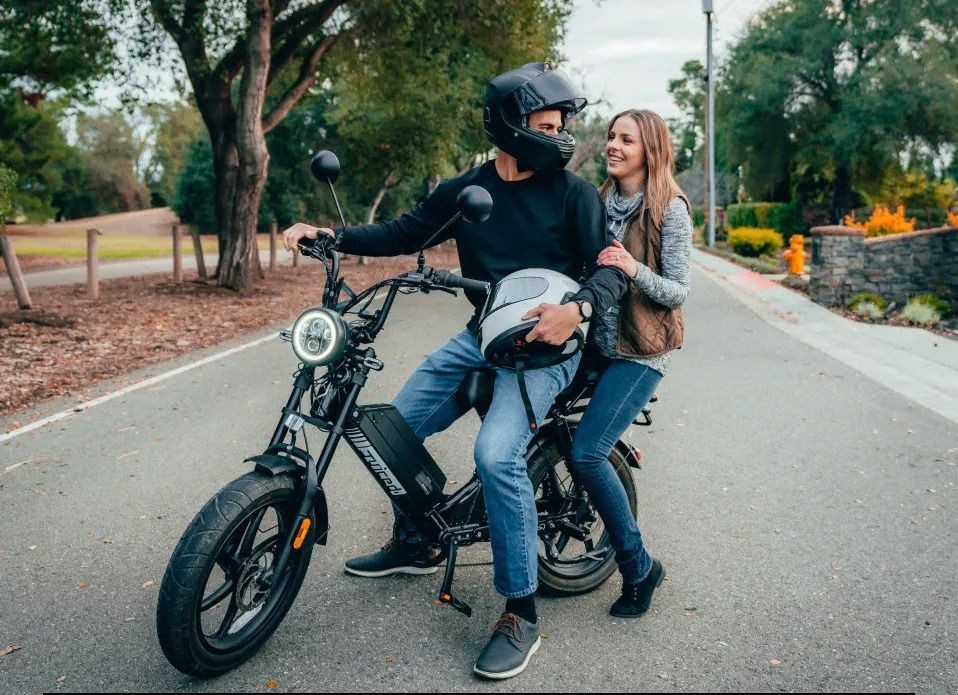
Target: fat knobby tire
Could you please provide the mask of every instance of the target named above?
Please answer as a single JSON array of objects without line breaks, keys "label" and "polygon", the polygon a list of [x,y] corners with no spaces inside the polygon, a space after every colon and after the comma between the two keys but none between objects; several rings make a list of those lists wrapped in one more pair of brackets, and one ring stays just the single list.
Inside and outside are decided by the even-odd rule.
[{"label": "fat knobby tire", "polygon": [[217,553],[230,535],[252,510],[269,501],[275,501],[276,507],[289,509],[289,524],[295,513],[297,479],[289,475],[274,476],[254,471],[232,481],[212,498],[195,517],[176,546],[162,581],[157,608],[157,633],[163,652],[171,664],[185,674],[205,678],[221,674],[244,662],[266,641],[282,620],[297,595],[308,567],[313,545],[314,523],[302,548],[291,562],[289,584],[281,588],[286,595],[251,639],[234,649],[226,652],[213,650],[203,639],[198,607]]}]

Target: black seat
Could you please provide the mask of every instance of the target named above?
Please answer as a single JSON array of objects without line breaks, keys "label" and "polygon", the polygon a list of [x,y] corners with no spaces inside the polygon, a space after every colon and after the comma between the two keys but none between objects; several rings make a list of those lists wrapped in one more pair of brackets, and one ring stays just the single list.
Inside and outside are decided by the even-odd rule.
[{"label": "black seat", "polygon": [[491,369],[477,369],[469,371],[455,394],[457,405],[465,412],[472,408],[476,409],[480,417],[484,417],[491,404],[495,380],[495,371]]},{"label": "black seat", "polygon": [[[465,412],[474,407],[481,418],[485,416],[491,404],[495,380],[495,371],[491,369],[476,369],[469,371],[455,394],[456,403]],[[571,383],[555,398],[555,403],[565,406],[574,399],[588,398],[608,364],[609,360],[599,354],[596,350],[587,348],[583,353],[583,357]]]}]

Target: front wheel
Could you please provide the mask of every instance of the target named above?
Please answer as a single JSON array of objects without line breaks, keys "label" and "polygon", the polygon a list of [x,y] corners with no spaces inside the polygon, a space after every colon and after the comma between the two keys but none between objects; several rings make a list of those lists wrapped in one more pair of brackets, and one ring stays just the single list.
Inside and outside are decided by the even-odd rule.
[{"label": "front wheel", "polygon": [[[566,527],[553,530],[540,530],[538,542],[538,571],[540,591],[546,595],[567,596],[589,592],[597,588],[616,571],[615,557],[608,532],[584,489],[573,479],[566,458],[555,440],[544,440],[540,446],[533,448],[529,461],[529,474],[535,493],[537,507],[541,513],[566,514],[570,522]],[[614,447],[609,456],[609,460],[626,491],[631,512],[635,517],[637,506],[636,489],[629,465],[618,449]]]},{"label": "front wheel", "polygon": [[157,609],[157,631],[162,650],[171,664],[185,674],[200,677],[214,676],[232,669],[246,660],[266,641],[282,620],[299,591],[309,564],[313,543],[313,523],[301,549],[293,553],[284,575],[273,579],[267,590],[258,581],[275,563],[282,543],[295,520],[299,499],[296,493],[297,479],[289,475],[269,475],[253,471],[231,482],[213,497],[194,518],[177,545],[162,581]]}]

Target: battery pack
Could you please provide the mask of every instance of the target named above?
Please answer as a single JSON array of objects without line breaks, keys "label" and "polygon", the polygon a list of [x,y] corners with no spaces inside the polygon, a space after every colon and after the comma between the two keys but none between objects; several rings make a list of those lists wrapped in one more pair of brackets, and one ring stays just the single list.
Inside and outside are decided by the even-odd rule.
[{"label": "battery pack", "polygon": [[345,431],[345,438],[391,499],[404,513],[420,518],[440,501],[446,478],[434,460],[395,407],[388,404],[356,406],[347,421]]}]

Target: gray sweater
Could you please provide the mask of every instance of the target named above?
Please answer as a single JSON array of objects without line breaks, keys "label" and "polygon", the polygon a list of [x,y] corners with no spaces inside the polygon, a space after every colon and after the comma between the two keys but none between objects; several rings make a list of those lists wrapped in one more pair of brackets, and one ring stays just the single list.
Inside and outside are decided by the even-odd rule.
[{"label": "gray sweater", "polygon": [[[692,222],[685,204],[680,198],[676,197],[670,203],[665,212],[661,237],[661,276],[639,262],[637,275],[632,281],[636,287],[654,301],[669,308],[679,308],[684,302],[690,289],[690,261],[692,230]],[[668,369],[673,351],[657,356],[645,358],[627,357],[618,353],[616,345],[619,311],[619,305],[614,305],[604,314],[595,318],[594,340],[601,353],[607,357],[627,360],[649,366],[664,376]],[[621,230],[617,236],[616,231],[610,227],[617,240],[621,242]]]}]

